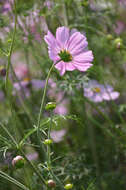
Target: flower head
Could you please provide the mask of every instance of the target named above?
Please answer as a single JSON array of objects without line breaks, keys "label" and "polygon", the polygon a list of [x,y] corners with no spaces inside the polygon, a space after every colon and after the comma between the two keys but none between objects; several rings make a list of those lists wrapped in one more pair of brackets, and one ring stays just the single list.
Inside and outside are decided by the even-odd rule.
[{"label": "flower head", "polygon": [[76,69],[80,71],[85,71],[92,66],[91,62],[93,61],[93,56],[92,51],[86,50],[88,43],[85,36],[79,32],[76,31],[71,34],[68,28],[63,26],[56,29],[56,39],[53,35],[49,30],[48,32],[44,39],[45,39],[45,41],[48,45],[48,49],[50,60],[51,58],[54,62],[55,64],[58,60],[59,61],[55,66],[60,72],[61,75],[64,75],[65,71],[72,71]]},{"label": "flower head", "polygon": [[119,92],[113,91],[113,87],[112,87],[109,85],[104,85],[100,84],[95,80],[90,80],[87,87],[85,88],[84,89],[84,96],[88,98],[94,102],[102,102],[104,100],[108,101],[110,100],[114,100],[118,98],[119,96]]}]

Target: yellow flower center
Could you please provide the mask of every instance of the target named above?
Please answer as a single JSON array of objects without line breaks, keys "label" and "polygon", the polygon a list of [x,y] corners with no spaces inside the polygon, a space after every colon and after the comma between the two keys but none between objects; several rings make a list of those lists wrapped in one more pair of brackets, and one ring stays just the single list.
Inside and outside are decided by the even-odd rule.
[{"label": "yellow flower center", "polygon": [[98,87],[94,87],[93,89],[92,87],[92,91],[96,93],[100,93],[101,91],[102,90]]},{"label": "yellow flower center", "polygon": [[30,82],[30,77],[27,77],[22,80],[25,82]]}]

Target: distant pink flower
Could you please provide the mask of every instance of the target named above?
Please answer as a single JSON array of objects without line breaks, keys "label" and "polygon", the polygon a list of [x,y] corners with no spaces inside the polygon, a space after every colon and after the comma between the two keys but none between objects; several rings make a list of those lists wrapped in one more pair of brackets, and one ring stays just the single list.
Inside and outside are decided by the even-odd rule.
[{"label": "distant pink flower", "polygon": [[87,87],[84,88],[84,96],[88,98],[94,102],[101,102],[105,100],[107,101],[112,100],[114,100],[118,98],[120,94],[118,93],[120,92],[113,91],[113,87],[107,84],[105,85],[100,84],[95,80],[90,80]]},{"label": "distant pink flower", "polygon": [[32,152],[34,153],[30,153],[26,155],[27,159],[31,161],[33,160],[37,160],[38,158],[38,153],[36,152]]},{"label": "distant pink flower", "polygon": [[18,79],[22,79],[26,77],[28,74],[28,69],[27,65],[20,63],[22,64],[17,64],[14,69],[15,73],[18,78]]},{"label": "distant pink flower", "polygon": [[25,79],[25,80],[18,82],[16,82],[12,85],[14,86],[13,95],[16,95],[17,91],[19,92],[23,99],[24,97],[24,93],[26,97],[29,97],[31,92],[30,89],[30,85],[32,89],[36,91],[40,90],[40,89],[44,88],[45,82],[45,81],[40,80],[36,79],[28,80],[30,79]]},{"label": "distant pink flower", "polygon": [[54,113],[61,115],[66,115],[68,112],[67,105],[68,107],[69,101],[67,99],[63,99],[56,107],[54,111]]},{"label": "distant pink flower", "polygon": [[126,1],[124,0],[118,0],[119,4],[123,6],[126,6]]},{"label": "distant pink flower", "polygon": [[119,35],[124,31],[125,31],[126,25],[125,27],[125,23],[121,21],[117,21],[116,25],[117,25],[115,29],[115,33]]},{"label": "distant pink flower", "polygon": [[53,2],[49,1],[51,0],[47,0],[44,2],[44,6],[48,8],[50,10],[53,6]]},{"label": "distant pink flower", "polygon": [[3,102],[5,97],[3,91],[0,91],[0,101],[2,101]]},{"label": "distant pink flower", "polygon": [[76,69],[80,71],[85,71],[92,66],[91,62],[93,61],[93,56],[92,51],[90,51],[86,49],[88,44],[86,37],[79,32],[75,32],[71,34],[68,28],[63,26],[64,27],[61,27],[57,28],[56,33],[56,39],[53,35],[49,30],[48,32],[44,39],[45,39],[45,41],[48,45],[48,49],[50,60],[51,58],[54,62],[55,64],[58,60],[59,62],[54,66],[60,71],[60,75],[64,75],[65,71],[72,71]]},{"label": "distant pink flower", "polygon": [[58,143],[63,140],[64,135],[65,137],[66,131],[65,129],[62,129],[57,131],[55,130],[51,131],[50,135],[53,141],[53,142]]},{"label": "distant pink flower", "polygon": [[4,14],[7,14],[10,10],[11,12],[11,3],[13,3],[6,0],[2,1],[4,0],[0,1],[0,3],[2,3],[0,11],[1,12]]}]

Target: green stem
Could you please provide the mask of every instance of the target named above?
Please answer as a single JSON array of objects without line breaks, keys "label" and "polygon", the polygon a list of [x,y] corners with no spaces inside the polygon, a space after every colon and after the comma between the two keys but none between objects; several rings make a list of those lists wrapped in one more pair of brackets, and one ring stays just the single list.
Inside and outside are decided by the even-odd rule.
[{"label": "green stem", "polygon": [[108,124],[109,122],[112,127],[113,125],[113,123],[108,116],[103,113],[98,107],[96,104],[86,98],[85,97],[85,101],[91,105],[91,106],[95,108],[98,113],[106,120],[108,121]]},{"label": "green stem", "polygon": [[[47,145],[47,157],[48,161],[47,161],[50,168],[51,163],[51,159],[50,156],[51,150],[50,145]],[[52,110],[50,114],[51,115],[50,126],[49,124],[48,135],[48,139],[50,139],[50,134],[52,123]]]},{"label": "green stem", "polygon": [[61,190],[64,190],[64,186],[63,185],[57,176],[54,174],[52,169],[50,169],[50,173],[59,185]]},{"label": "green stem", "polygon": [[121,114],[119,113],[118,108],[118,107],[112,98],[112,97],[106,86],[104,82],[104,81],[103,79],[104,86],[109,97],[112,103],[114,109],[120,119],[121,123],[124,124],[125,124],[125,122]]},{"label": "green stem", "polygon": [[44,102],[46,94],[48,83],[49,78],[52,70],[53,70],[55,64],[56,64],[61,60],[57,61],[56,63],[53,63],[49,71],[47,76],[45,85],[43,95],[42,97],[40,109],[38,118],[37,127],[37,135],[42,149],[44,150],[44,149],[41,142],[41,138],[40,127],[40,123],[41,117],[43,110]]},{"label": "green stem", "polygon": [[[43,181],[45,185],[46,183],[44,179],[41,174],[40,174],[36,168],[32,163],[32,162],[29,161],[22,150],[20,149],[22,148],[19,149],[21,153],[26,160],[29,164],[31,167],[39,177],[42,181],[42,183]],[[18,149],[19,147],[15,140],[10,133],[6,128],[7,127],[2,126],[4,125],[0,123],[1,126],[11,139]]]},{"label": "green stem", "polygon": [[15,38],[16,32],[17,18],[16,4],[16,0],[14,0],[14,5],[15,19],[14,31],[13,32],[12,41],[8,55],[8,62],[6,70],[7,70],[6,73],[6,77],[5,86],[7,92],[8,86],[8,81],[9,71],[11,63],[11,57],[13,49]]},{"label": "green stem", "polygon": [[47,76],[45,85],[43,95],[42,97],[40,109],[38,119],[37,125],[38,131],[37,131],[39,134],[40,122],[42,113],[44,104],[45,97],[47,89],[48,81],[52,70],[55,64],[53,64],[50,69]]},{"label": "green stem", "polygon": [[[23,139],[19,142],[19,147],[22,147],[25,142],[31,135],[37,131],[37,128],[36,127],[34,128],[31,130],[29,130],[31,131],[26,134],[25,135]],[[40,127],[45,126],[43,125],[49,124],[47,123],[51,120],[48,120],[43,123],[42,124]]]},{"label": "green stem", "polygon": [[13,137],[7,129],[1,122],[0,125],[3,129],[8,135],[12,141],[16,146],[17,148],[18,146],[18,145],[14,138]]},{"label": "green stem", "polygon": [[5,173],[1,171],[0,172],[0,177],[5,179],[10,182],[16,185],[22,189],[23,190],[29,190],[29,188],[28,188],[19,182],[15,179],[11,177]]},{"label": "green stem", "polygon": [[32,163],[25,155],[23,151],[20,149],[20,152],[25,159],[29,164],[30,166],[33,170],[38,176],[45,185],[46,183],[46,182],[43,177],[39,172],[38,170]]},{"label": "green stem", "polygon": [[[51,159],[50,155],[51,151],[50,145],[47,145],[47,164],[48,162],[49,171],[50,175],[56,180],[60,187],[60,188],[64,190],[63,184],[61,182],[53,172],[51,164]],[[50,134],[52,123],[52,114],[53,116],[52,110],[50,114],[51,118],[50,123],[48,131],[48,139],[50,139]]]},{"label": "green stem", "polygon": [[[24,102],[22,97],[18,91],[18,89],[16,92],[20,102],[24,111],[27,115],[29,118],[32,124],[33,121],[33,118],[31,117],[29,109],[27,107]],[[12,65],[11,64],[11,69],[14,76],[14,77],[18,83],[20,87],[24,97],[26,97],[25,93],[20,81],[18,79],[16,75]]]}]

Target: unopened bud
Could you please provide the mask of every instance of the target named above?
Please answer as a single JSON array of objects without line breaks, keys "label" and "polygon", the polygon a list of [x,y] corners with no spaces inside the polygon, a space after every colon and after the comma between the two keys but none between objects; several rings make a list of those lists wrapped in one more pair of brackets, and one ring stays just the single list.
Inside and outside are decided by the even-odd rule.
[{"label": "unopened bud", "polygon": [[120,49],[122,47],[123,43],[121,38],[117,38],[114,40],[114,44],[117,49]]},{"label": "unopened bud", "polygon": [[47,180],[49,181],[47,183],[48,187],[55,188],[56,186],[56,185],[55,181],[51,180]]},{"label": "unopened bud", "polygon": [[106,36],[108,40],[112,40],[113,38],[114,37],[110,34],[109,34]]},{"label": "unopened bud", "polygon": [[53,143],[54,142],[50,139],[46,139],[43,143],[46,145],[49,145]]},{"label": "unopened bud", "polygon": [[17,157],[13,158],[12,163],[13,166],[17,168],[22,168],[24,165],[25,161],[23,157],[21,156],[15,156]]},{"label": "unopened bud", "polygon": [[73,184],[67,184],[63,187],[67,190],[72,189],[73,188]]},{"label": "unopened bud", "polygon": [[56,107],[56,103],[54,102],[50,102],[46,104],[45,109],[48,110],[54,110]]},{"label": "unopened bud", "polygon": [[85,0],[81,2],[81,5],[85,7],[87,7],[89,4],[88,0]]}]

